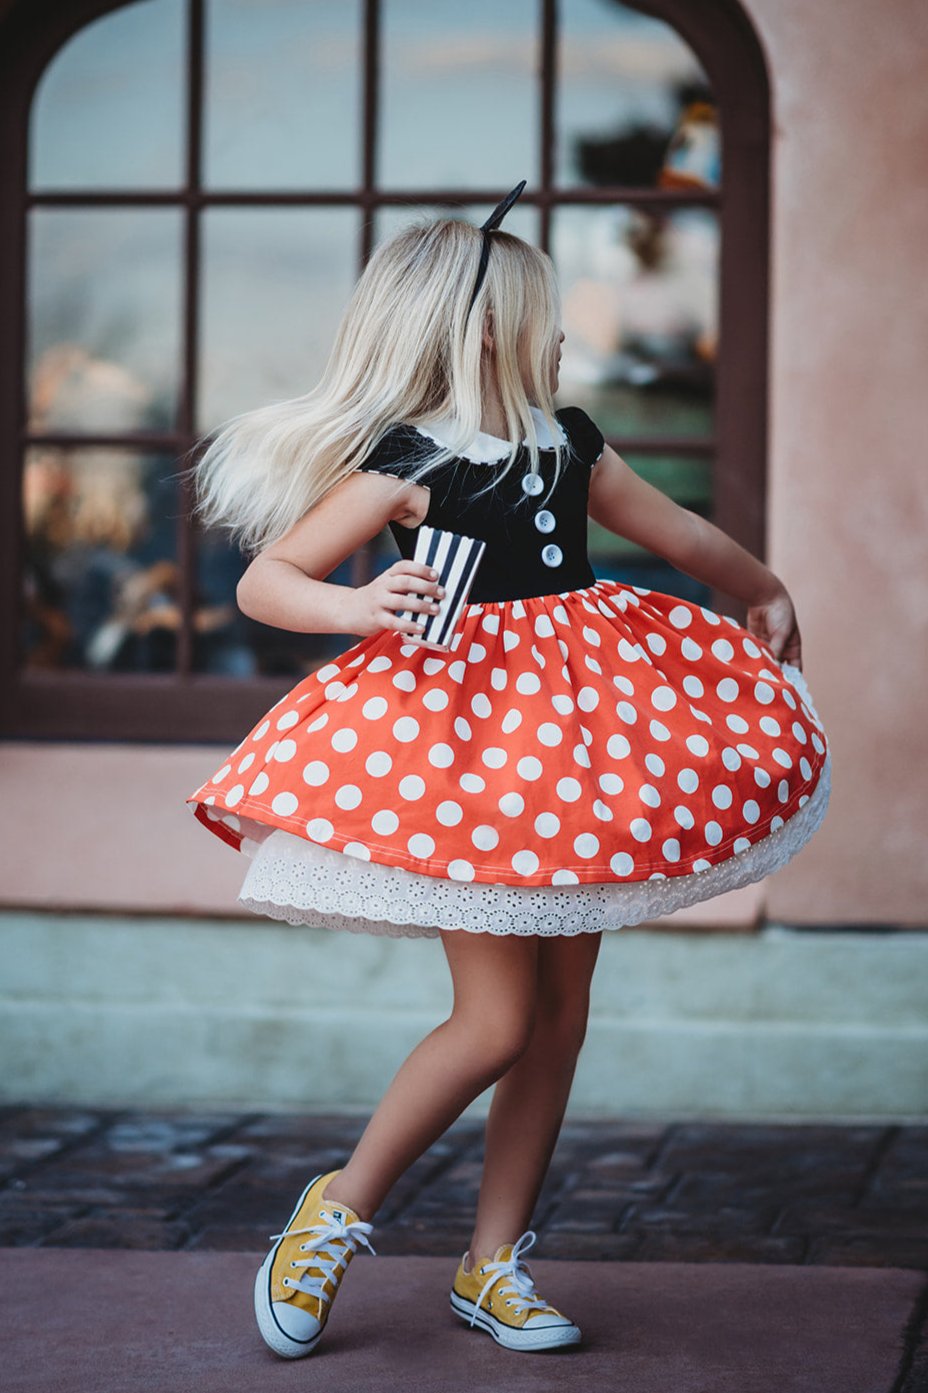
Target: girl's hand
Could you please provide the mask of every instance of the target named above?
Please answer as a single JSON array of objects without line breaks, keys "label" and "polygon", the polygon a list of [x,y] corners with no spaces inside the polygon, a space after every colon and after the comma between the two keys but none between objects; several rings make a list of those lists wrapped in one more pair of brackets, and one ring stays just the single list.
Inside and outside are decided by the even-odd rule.
[{"label": "girl's hand", "polygon": [[770,647],[778,661],[790,663],[801,671],[801,640],[793,604],[785,587],[781,586],[771,599],[747,607],[745,628]]},{"label": "girl's hand", "polygon": [[[387,629],[412,635],[421,635],[427,616],[437,612],[439,607],[436,597],[442,597],[445,592],[432,568],[425,563],[401,559],[376,576],[369,584],[354,589],[349,600],[350,632],[365,636]],[[407,609],[424,612],[422,620],[400,619],[399,612]]]}]

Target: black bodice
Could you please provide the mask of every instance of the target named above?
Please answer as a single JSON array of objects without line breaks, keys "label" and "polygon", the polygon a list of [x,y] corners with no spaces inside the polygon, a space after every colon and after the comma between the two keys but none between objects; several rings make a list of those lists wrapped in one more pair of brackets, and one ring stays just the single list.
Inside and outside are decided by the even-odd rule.
[{"label": "black bodice", "polygon": [[[493,602],[551,594],[589,586],[596,581],[587,554],[587,504],[590,472],[605,447],[602,433],[580,407],[565,407],[554,413],[570,446],[556,487],[549,493],[554,475],[554,449],[541,449],[538,474],[531,474],[529,449],[523,442],[512,466],[503,474],[505,459],[493,462],[458,456],[427,474],[420,482],[430,490],[429,506],[422,523],[484,540],[487,544],[468,598],[470,602]],[[408,477],[411,467],[435,451],[434,439],[409,424],[399,424],[390,429],[358,468],[402,478]],[[411,528],[391,520],[389,526],[403,559],[412,559],[420,524]],[[475,499],[470,496],[495,475],[497,482]]]}]

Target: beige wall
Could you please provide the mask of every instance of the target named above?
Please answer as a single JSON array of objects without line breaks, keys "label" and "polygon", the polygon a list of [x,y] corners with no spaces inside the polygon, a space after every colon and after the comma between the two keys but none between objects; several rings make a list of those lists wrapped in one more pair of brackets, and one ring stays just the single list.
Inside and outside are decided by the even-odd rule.
[{"label": "beige wall", "polygon": [[[925,537],[928,497],[921,448],[926,422],[924,376],[928,362],[924,251],[928,243],[928,89],[922,72],[928,37],[928,8],[918,1],[752,0],[748,6],[768,56],[774,93],[771,406],[769,560],[794,596],[804,643],[804,671],[833,746],[833,798],[824,826],[795,861],[764,883],[671,916],[674,923],[750,924],[758,912],[787,922],[927,922],[928,879],[925,835],[928,727],[918,722],[926,681],[928,578]],[[0,747],[0,804],[3,810],[5,904],[233,913],[245,861],[196,823],[182,799],[220,762],[225,746],[169,748],[10,742]]]}]

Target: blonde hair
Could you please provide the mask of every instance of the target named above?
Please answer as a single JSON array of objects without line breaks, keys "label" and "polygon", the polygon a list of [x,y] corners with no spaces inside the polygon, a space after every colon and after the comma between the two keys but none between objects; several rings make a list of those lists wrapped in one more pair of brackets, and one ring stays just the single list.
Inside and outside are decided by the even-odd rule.
[{"label": "blonde hair", "polygon": [[[415,481],[467,449],[481,428],[485,365],[483,331],[489,315],[495,344],[496,377],[510,445],[504,472],[512,467],[523,437],[537,470],[539,446],[531,404],[540,409],[555,444],[555,484],[568,448],[554,416],[551,376],[559,345],[559,299],[551,258],[524,240],[501,231],[492,232],[487,274],[469,312],[484,233],[464,221],[447,218],[411,225],[377,248],[354,288],[320,383],[307,394],[236,415],[218,429],[194,465],[195,511],[205,527],[225,527],[242,548],[257,552],[283,536],[305,513],[363,461],[390,428],[400,423],[425,426],[441,418],[444,445],[419,456],[406,475]],[[500,475],[493,469],[487,487],[493,487]]]}]

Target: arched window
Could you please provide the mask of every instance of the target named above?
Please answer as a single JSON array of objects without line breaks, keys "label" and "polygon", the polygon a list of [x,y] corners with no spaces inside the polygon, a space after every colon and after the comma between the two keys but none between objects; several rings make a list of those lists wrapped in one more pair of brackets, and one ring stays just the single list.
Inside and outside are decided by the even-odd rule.
[{"label": "arched window", "polygon": [[[236,739],[282,689],[355,640],[354,636],[294,634],[254,623],[238,613],[233,592],[244,561],[223,539],[192,528],[188,479],[176,480],[177,463],[198,436],[235,412],[307,390],[318,378],[350,288],[375,243],[419,210],[455,210],[478,221],[519,177],[529,184],[506,226],[551,251],[560,274],[566,334],[560,400],[585,405],[632,467],[763,556],[766,410],[768,89],[760,48],[735,0],[524,0],[453,3],[449,0],[278,0],[80,0],[37,6],[15,2],[0,9],[0,85],[6,156],[0,174],[0,333],[4,338],[0,417],[3,546],[2,734],[9,736],[190,741]],[[738,613],[738,605],[591,523],[591,556],[596,573],[653,586]],[[329,578],[361,584],[396,555],[386,531]]]}]

